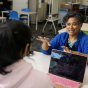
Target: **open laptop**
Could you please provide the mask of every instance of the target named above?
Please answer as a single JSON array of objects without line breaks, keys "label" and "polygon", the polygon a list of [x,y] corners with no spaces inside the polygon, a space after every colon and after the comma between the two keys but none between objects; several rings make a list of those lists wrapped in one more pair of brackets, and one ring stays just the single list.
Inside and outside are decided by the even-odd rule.
[{"label": "open laptop", "polygon": [[82,85],[85,72],[85,70],[87,62],[87,57],[82,56],[78,55],[65,52],[58,50],[53,49],[51,55],[51,59],[50,63],[48,76],[50,76],[52,81],[55,83],[58,88],[78,88]]}]

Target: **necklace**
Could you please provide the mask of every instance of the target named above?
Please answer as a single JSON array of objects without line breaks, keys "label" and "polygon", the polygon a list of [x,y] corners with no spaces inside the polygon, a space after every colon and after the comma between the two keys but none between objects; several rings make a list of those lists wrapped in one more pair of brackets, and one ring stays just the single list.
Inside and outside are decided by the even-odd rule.
[{"label": "necklace", "polygon": [[70,48],[72,48],[72,47],[77,40],[77,39],[72,43],[71,44],[69,37],[68,39],[68,43]]}]

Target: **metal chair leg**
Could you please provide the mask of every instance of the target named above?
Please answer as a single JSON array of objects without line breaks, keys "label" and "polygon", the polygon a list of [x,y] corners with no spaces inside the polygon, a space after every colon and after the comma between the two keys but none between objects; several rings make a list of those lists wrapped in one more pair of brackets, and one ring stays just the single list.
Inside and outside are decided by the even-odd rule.
[{"label": "metal chair leg", "polygon": [[48,20],[47,20],[43,28],[42,33],[44,33],[44,30],[47,24]]},{"label": "metal chair leg", "polygon": [[50,29],[51,31],[52,29],[52,25],[54,24],[51,24]]},{"label": "metal chair leg", "polygon": [[52,22],[54,27],[55,33],[56,36],[56,29],[54,23],[55,22]]}]

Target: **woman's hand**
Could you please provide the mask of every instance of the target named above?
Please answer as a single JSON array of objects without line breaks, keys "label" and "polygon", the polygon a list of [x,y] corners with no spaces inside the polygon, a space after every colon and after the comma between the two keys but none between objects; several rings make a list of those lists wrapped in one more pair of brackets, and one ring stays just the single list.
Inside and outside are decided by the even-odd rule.
[{"label": "woman's hand", "polygon": [[72,53],[72,52],[68,47],[62,46],[61,46],[64,50],[64,52]]},{"label": "woman's hand", "polygon": [[50,43],[50,39],[45,37],[38,36],[37,40],[42,41],[42,42],[48,44],[46,45],[51,46]]}]

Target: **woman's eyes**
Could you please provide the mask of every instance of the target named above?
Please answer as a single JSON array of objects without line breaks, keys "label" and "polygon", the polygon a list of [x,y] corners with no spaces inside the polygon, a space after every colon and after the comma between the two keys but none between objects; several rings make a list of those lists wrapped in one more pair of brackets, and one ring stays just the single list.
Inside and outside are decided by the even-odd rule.
[{"label": "woman's eyes", "polygon": [[69,23],[66,25],[71,25]]},{"label": "woman's eyes", "polygon": [[73,24],[74,26],[78,24]]},{"label": "woman's eyes", "polygon": [[[75,26],[78,24],[73,23],[72,25]],[[71,24],[69,23],[66,25],[70,26]]]}]

